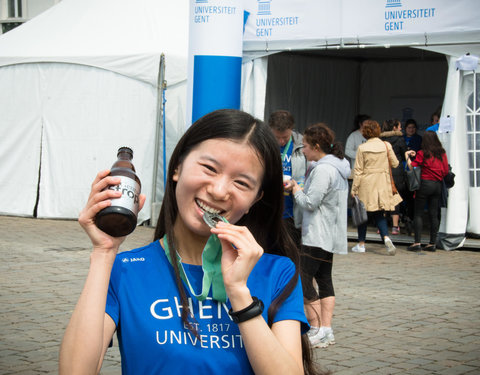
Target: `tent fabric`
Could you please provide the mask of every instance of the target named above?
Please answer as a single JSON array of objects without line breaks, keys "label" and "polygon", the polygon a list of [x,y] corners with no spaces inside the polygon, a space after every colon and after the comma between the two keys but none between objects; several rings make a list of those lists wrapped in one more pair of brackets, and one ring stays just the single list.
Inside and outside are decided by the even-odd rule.
[{"label": "tent fabric", "polygon": [[[88,65],[112,71],[135,79],[145,81],[156,87],[161,52],[167,52],[169,60],[176,65],[180,64],[182,68],[186,68],[188,20],[184,16],[188,11],[188,0],[182,0],[174,2],[168,1],[143,0],[135,3],[125,0],[63,0],[37,17],[1,36],[0,66],[33,62],[61,62]],[[186,79],[184,74],[180,69],[167,71],[167,80],[173,84]]]},{"label": "tent fabric", "polygon": [[[475,76],[472,71],[462,72],[463,80],[463,97],[464,103],[467,103],[470,109],[470,114],[476,118],[476,139],[474,140],[472,135],[472,143],[476,142],[475,146],[476,152],[471,156],[476,158],[476,171],[471,174],[476,173],[476,185],[471,179],[468,190],[468,197],[469,203],[467,232],[470,233],[480,234],[480,215],[478,215],[478,209],[480,205],[480,134],[479,136],[480,126],[480,68],[477,67]],[[473,160],[469,160],[467,165],[473,168]],[[472,149],[473,144],[469,144],[467,148]],[[473,121],[471,121],[471,130],[473,130]],[[476,98],[476,103],[474,104],[473,98]],[[473,82],[475,78],[477,82]]]},{"label": "tent fabric", "polygon": [[241,108],[255,117],[263,120],[265,103],[266,91],[265,83],[267,78],[268,57],[260,57],[253,60],[248,60],[242,64],[242,73]]},{"label": "tent fabric", "polygon": [[[169,155],[180,134],[184,132],[188,38],[188,1],[144,0],[133,3],[126,0],[64,0],[39,16],[0,37],[0,137],[2,144],[0,151],[0,185],[2,193],[0,200],[0,214],[32,216],[36,207],[38,217],[51,218],[77,218],[87,199],[92,181],[98,171],[109,168],[116,159],[117,148],[130,145],[134,151],[134,164],[142,183],[142,192],[147,195],[147,202],[139,217],[139,221],[149,220],[152,190],[156,189],[158,199],[163,198],[163,166],[162,153],[155,155],[156,144],[163,134],[156,121],[162,118],[159,105],[161,88],[158,81],[161,55],[165,54],[165,78],[167,83],[165,108],[167,149]],[[153,181],[153,167],[158,167],[157,181]]]},{"label": "tent fabric", "polygon": [[[468,193],[469,179],[467,167],[468,161],[466,152],[467,148],[467,144],[465,114],[465,101],[462,94],[462,73],[456,70],[455,65],[456,58],[450,57],[448,61],[449,65],[447,84],[442,112],[442,117],[450,116],[455,119],[455,130],[451,133],[438,134],[443,145],[446,150],[449,161],[456,175],[454,188],[449,189],[448,205],[448,209],[442,208],[441,212],[442,216],[439,231],[439,247],[447,250],[451,250],[455,248],[463,241],[467,226],[468,212]],[[459,235],[463,233],[463,238]]]},{"label": "tent fabric", "polygon": [[457,45],[461,43],[478,42],[480,9],[476,0],[459,0],[454,2],[447,0],[341,0],[337,1],[321,0],[298,0],[293,2],[287,0],[265,1],[245,0],[245,7],[249,14],[245,29],[244,50],[251,54],[269,51],[299,50],[311,47],[330,48],[328,47],[341,48],[351,45],[361,47],[372,45],[397,46]]}]

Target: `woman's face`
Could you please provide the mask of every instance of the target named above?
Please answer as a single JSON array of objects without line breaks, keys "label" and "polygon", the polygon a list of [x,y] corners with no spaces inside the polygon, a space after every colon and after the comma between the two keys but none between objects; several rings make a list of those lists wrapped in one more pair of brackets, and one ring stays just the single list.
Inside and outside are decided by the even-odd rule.
[{"label": "woman's face", "polygon": [[414,124],[408,124],[405,129],[406,135],[410,137],[411,136],[415,134],[416,130],[416,128]]},{"label": "woman's face", "polygon": [[318,161],[320,158],[320,152],[315,147],[310,144],[304,139],[303,142],[303,148],[302,150],[308,162],[309,161]]},{"label": "woman's face", "polygon": [[196,146],[186,157],[176,170],[172,180],[177,182],[175,194],[178,207],[178,216],[175,224],[198,235],[205,236],[210,236],[210,229],[205,223],[202,218],[205,211],[221,214],[231,223],[236,223],[261,196],[260,189],[264,173],[264,168],[253,148],[249,144],[236,142],[224,139],[212,139],[203,142]]}]

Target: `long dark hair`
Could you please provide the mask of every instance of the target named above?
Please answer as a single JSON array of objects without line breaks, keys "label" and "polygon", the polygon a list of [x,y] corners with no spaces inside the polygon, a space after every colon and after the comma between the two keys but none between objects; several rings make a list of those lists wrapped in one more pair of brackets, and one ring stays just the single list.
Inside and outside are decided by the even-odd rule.
[{"label": "long dark hair", "polygon": [[[270,128],[261,121],[242,111],[227,109],[212,112],[202,117],[193,124],[180,139],[171,156],[169,166],[163,202],[153,240],[158,240],[166,234],[169,240],[170,251],[172,259],[176,259],[177,254],[174,227],[178,212],[178,208],[175,195],[176,183],[172,178],[177,168],[192,150],[202,142],[212,139],[220,139],[246,141],[255,151],[264,167],[264,175],[259,192],[263,192],[262,196],[236,224],[246,226],[266,253],[272,253],[289,257],[296,266],[296,272],[286,286],[283,292],[273,301],[268,310],[268,325],[272,326],[274,317],[280,306],[288,297],[296,286],[299,278],[299,252],[289,234],[282,219],[283,209],[283,176],[281,159],[277,142]],[[190,315],[186,292],[181,281],[177,263],[173,262],[177,287],[179,291],[182,303],[182,320],[191,331],[197,334],[194,327],[189,319]],[[307,337],[302,335],[302,345],[305,374],[318,374],[312,363],[311,349]]]},{"label": "long dark hair", "polygon": [[432,157],[442,160],[443,156],[446,152],[441,143],[436,133],[432,131],[426,131],[422,138],[422,144],[421,148],[423,151],[425,160]]},{"label": "long dark hair", "polygon": [[394,130],[394,128],[401,122],[397,119],[388,119],[383,122],[381,130],[383,131],[381,132],[386,132]]},{"label": "long dark hair", "polygon": [[327,154],[331,154],[335,156],[340,159],[344,159],[344,152],[343,147],[340,143],[335,141],[335,133],[326,124],[322,123],[318,123],[309,126],[304,132],[304,137],[305,141],[312,146],[318,145],[321,149],[321,150]]}]

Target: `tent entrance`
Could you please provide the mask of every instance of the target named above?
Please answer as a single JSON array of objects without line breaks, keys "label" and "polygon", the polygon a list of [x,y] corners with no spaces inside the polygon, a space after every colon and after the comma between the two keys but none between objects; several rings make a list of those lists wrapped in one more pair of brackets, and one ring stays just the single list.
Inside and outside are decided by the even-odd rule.
[{"label": "tent entrance", "polygon": [[282,53],[269,55],[266,91],[265,118],[272,112],[278,109],[288,109],[295,117],[298,131],[302,131],[309,125],[315,122],[326,122],[335,130],[338,139],[344,143],[353,127],[353,120],[356,114],[365,112],[380,123],[385,119],[394,118],[404,121],[409,118],[416,118],[420,131],[430,125],[430,115],[442,105],[448,70],[447,60],[444,55],[418,49],[398,47],[387,49],[383,48],[332,50],[320,50]]}]

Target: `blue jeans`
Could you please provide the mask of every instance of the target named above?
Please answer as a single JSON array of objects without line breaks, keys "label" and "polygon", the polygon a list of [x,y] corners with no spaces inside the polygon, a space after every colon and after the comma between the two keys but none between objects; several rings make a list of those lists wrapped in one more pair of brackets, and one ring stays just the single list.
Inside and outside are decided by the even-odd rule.
[{"label": "blue jeans", "polygon": [[[376,225],[379,230],[382,241],[386,235],[388,237],[388,227],[386,219],[384,216],[384,211],[367,212],[369,218],[372,217],[374,218]],[[357,227],[358,235],[358,242],[365,242],[367,229],[368,220],[367,222]]]}]

